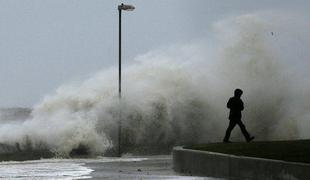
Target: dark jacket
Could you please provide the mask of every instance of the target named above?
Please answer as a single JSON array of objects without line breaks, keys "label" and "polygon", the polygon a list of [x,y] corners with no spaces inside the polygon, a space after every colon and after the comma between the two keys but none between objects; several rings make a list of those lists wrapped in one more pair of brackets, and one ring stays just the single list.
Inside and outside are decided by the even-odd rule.
[{"label": "dark jacket", "polygon": [[231,109],[230,110],[229,118],[230,120],[241,119],[241,112],[244,108],[244,105],[241,99],[237,97],[231,97],[227,103],[227,108]]}]

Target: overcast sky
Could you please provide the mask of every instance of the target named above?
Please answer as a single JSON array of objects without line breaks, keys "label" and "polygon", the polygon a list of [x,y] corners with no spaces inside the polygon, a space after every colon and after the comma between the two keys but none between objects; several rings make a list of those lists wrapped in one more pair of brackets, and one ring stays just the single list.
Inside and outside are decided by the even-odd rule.
[{"label": "overcast sky", "polygon": [[[117,5],[122,1],[108,0],[0,0],[0,107],[25,106],[30,107],[39,101],[44,95],[52,92],[60,85],[85,79],[93,73],[112,66],[117,66],[118,60],[117,52],[118,32],[118,16]],[[128,64],[135,56],[160,47],[177,43],[183,43],[203,37],[211,23],[227,16],[253,12],[263,10],[283,9],[293,11],[303,11],[309,17],[310,0],[263,0],[257,1],[241,0],[135,0],[137,1],[123,1],[136,6],[135,12],[123,12],[123,60]]]}]

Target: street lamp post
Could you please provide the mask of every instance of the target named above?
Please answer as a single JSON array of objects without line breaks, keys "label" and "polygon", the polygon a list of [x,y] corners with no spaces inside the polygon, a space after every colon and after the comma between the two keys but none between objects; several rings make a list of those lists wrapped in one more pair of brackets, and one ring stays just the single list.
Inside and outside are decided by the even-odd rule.
[{"label": "street lamp post", "polygon": [[[126,5],[122,3],[121,5],[118,5],[119,17],[119,75],[118,88],[119,102],[121,102],[121,96],[122,98],[121,91],[121,18],[122,10],[128,11],[132,11],[136,8],[134,6],[130,5]],[[122,126],[121,115],[121,103],[118,104],[120,104],[119,109],[120,107],[119,118],[118,136],[118,155],[120,158],[121,154],[121,130]]]}]

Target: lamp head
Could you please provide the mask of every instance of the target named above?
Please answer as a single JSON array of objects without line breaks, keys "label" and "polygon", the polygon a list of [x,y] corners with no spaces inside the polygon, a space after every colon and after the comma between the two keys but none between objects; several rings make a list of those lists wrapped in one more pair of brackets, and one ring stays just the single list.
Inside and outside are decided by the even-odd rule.
[{"label": "lamp head", "polygon": [[136,8],[132,5],[123,4],[122,2],[122,4],[118,6],[118,10],[132,11]]}]

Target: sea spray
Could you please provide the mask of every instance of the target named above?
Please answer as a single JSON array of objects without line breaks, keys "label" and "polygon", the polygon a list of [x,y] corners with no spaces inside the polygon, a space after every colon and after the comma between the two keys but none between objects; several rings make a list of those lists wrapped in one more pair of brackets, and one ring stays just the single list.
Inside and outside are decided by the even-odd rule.
[{"label": "sea spray", "polygon": [[[0,137],[1,143],[14,144],[18,143],[24,146],[25,142],[30,140],[32,148],[46,148],[60,155],[68,155],[72,150],[82,145],[88,147],[91,153],[95,154],[104,152],[118,143],[118,128],[120,118],[122,122],[122,145],[128,147],[138,146],[165,147],[181,144],[221,141],[228,123],[226,103],[236,87],[244,90],[245,111],[243,113],[243,120],[251,134],[255,135],[257,140],[308,138],[310,134],[305,133],[310,124],[306,121],[310,116],[306,109],[306,97],[301,97],[298,88],[302,87],[304,93],[310,86],[299,84],[295,76],[290,76],[298,67],[292,66],[294,59],[290,59],[296,51],[288,45],[281,46],[287,42],[280,34],[284,31],[287,37],[296,32],[291,30],[290,21],[284,24],[277,14],[269,13],[253,13],[229,18],[214,23],[211,38],[202,38],[198,41],[183,45],[175,45],[156,50],[137,56],[132,64],[124,67],[123,78],[123,92],[121,101],[119,101],[117,91],[117,68],[112,68],[103,70],[84,82],[71,85],[60,86],[55,93],[45,97],[40,103],[35,106],[31,117],[22,123],[16,124],[0,124]],[[237,131],[233,131],[233,140],[243,140],[241,134]],[[306,58],[310,56],[304,56],[300,64],[307,64]],[[310,45],[306,42],[299,45]],[[297,102],[295,98],[304,100]]]}]

